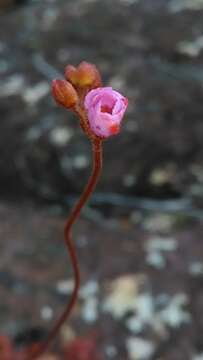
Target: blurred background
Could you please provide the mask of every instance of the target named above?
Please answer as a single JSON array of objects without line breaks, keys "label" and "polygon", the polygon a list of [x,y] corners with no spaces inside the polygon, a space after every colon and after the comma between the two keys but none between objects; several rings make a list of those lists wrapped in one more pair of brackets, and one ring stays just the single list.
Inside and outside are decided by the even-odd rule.
[{"label": "blurred background", "polygon": [[[63,226],[71,206],[82,190],[91,170],[91,146],[79,128],[77,118],[69,112],[56,106],[50,94],[51,79],[63,77],[64,67],[69,63],[76,65],[83,60],[95,63],[103,75],[104,84],[113,87],[129,98],[129,106],[121,134],[104,143],[104,165],[102,177],[95,193],[74,229],[74,238],[78,253],[82,275],[82,284],[78,304],[70,320],[62,329],[56,347],[56,351],[79,336],[94,340],[99,359],[114,360],[203,360],[203,223],[203,121],[203,0],[23,0],[0,0],[0,253],[0,333],[13,338],[17,346],[43,339],[67,302],[72,290],[72,272],[63,241]],[[91,360],[98,358],[92,355]]]}]

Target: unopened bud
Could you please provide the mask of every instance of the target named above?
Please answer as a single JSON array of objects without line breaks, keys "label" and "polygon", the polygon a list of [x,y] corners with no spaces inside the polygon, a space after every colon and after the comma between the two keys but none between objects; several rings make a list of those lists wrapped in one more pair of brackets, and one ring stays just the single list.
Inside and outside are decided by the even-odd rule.
[{"label": "unopened bud", "polygon": [[100,74],[98,70],[95,65],[84,61],[79,64],[77,70],[74,66],[70,65],[67,66],[65,72],[66,79],[70,81],[73,84],[77,86],[82,88],[85,87],[90,87],[92,88],[101,86],[101,79]]},{"label": "unopened bud", "polygon": [[91,64],[87,62],[84,61],[80,63],[78,67],[78,78],[79,84],[81,87],[92,86],[95,82],[99,80],[101,82],[100,76],[98,71],[95,65]]},{"label": "unopened bud", "polygon": [[52,85],[52,94],[56,102],[65,107],[68,108],[74,107],[77,104],[78,100],[78,95],[71,83],[65,80],[53,80]]},{"label": "unopened bud", "polygon": [[65,71],[65,75],[66,79],[72,83],[74,85],[78,85],[78,81],[77,70],[75,66],[71,65],[67,65]]}]

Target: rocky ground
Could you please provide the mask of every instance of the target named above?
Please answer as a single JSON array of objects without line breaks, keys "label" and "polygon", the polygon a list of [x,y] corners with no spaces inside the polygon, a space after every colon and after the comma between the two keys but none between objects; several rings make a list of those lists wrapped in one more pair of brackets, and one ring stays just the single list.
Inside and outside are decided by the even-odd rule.
[{"label": "rocky ground", "polygon": [[82,284],[79,301],[71,320],[63,329],[58,343],[71,340],[77,335],[96,337],[98,350],[105,359],[130,360],[203,360],[203,245],[202,241],[203,197],[203,148],[202,144],[203,122],[203,87],[203,0],[117,0],[107,1],[91,0],[57,1],[53,0],[16,2],[3,0],[0,4],[0,194],[0,247],[1,251],[0,270],[0,331],[14,338],[17,345],[43,337],[62,310],[72,289],[72,275],[68,258],[64,250],[63,229],[65,218],[75,198],[82,189],[91,167],[90,147],[73,116],[55,105],[50,96],[50,83],[53,78],[60,77],[67,62],[76,64],[85,59],[98,65],[103,75],[105,84],[112,85],[128,97],[130,104],[122,134],[104,144],[104,171],[96,193],[74,230],[75,239],[82,272]]}]

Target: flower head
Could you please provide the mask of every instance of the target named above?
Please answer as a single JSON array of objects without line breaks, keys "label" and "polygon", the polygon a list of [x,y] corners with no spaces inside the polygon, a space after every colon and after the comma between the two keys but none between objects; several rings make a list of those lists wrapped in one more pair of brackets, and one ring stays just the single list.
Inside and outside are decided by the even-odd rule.
[{"label": "flower head", "polygon": [[128,104],[128,100],[118,92],[114,90],[110,87],[102,87],[91,90],[85,97],[84,105],[88,115],[89,125],[94,134],[100,137],[105,138],[114,135],[118,133],[120,129],[120,125],[122,120]]},{"label": "flower head", "polygon": [[52,83],[52,93],[57,103],[73,111],[79,116],[81,128],[91,140],[98,138],[101,140],[117,134],[120,130],[120,126],[125,112],[128,105],[128,100],[118,92],[109,87],[102,87],[102,83],[100,73],[95,65],[84,61],[83,61],[76,67],[70,64],[66,66],[65,75],[66,80],[54,80]]}]

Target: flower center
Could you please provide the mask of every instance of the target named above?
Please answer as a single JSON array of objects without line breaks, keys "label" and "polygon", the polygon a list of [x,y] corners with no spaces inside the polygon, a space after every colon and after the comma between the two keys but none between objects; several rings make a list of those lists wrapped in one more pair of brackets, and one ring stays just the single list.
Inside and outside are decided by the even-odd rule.
[{"label": "flower center", "polygon": [[112,114],[113,106],[106,105],[102,105],[101,108],[101,112],[106,113]]}]

